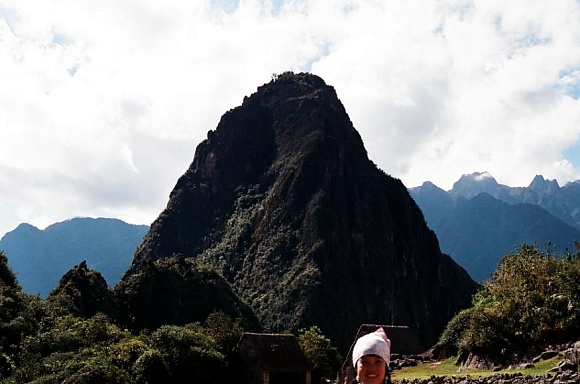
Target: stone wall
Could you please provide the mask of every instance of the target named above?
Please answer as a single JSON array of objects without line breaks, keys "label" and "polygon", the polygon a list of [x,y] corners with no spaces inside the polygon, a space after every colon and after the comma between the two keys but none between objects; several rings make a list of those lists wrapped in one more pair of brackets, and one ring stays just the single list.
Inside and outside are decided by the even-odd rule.
[{"label": "stone wall", "polygon": [[[460,373],[466,366],[484,368],[491,364],[487,370],[500,369],[484,359],[478,359],[474,356],[467,360],[462,367],[458,367],[458,375],[446,377],[433,377],[423,380],[396,380],[396,371],[394,375],[393,384],[503,384],[573,384],[580,383],[580,375],[577,370],[580,359],[580,340],[575,343],[565,344],[548,347],[542,350],[531,350],[517,361],[512,362],[508,369],[520,369],[530,368],[537,362],[559,356],[563,358],[548,372],[538,376],[527,375],[521,372],[505,373],[494,373],[487,377],[470,377],[470,375]],[[425,357],[418,357],[410,363],[410,359],[395,359],[391,367],[395,369],[420,364]]]},{"label": "stone wall", "polygon": [[567,371],[553,373],[547,373],[542,375],[536,376],[525,375],[521,373],[497,373],[485,378],[480,377],[476,378],[472,378],[468,376],[437,377],[433,377],[429,379],[421,380],[393,380],[393,384],[482,384],[565,384],[580,383],[580,376],[577,372]]},{"label": "stone wall", "polygon": [[578,341],[575,343],[569,348],[565,351],[565,359],[569,361],[576,364],[580,364],[580,341]]}]

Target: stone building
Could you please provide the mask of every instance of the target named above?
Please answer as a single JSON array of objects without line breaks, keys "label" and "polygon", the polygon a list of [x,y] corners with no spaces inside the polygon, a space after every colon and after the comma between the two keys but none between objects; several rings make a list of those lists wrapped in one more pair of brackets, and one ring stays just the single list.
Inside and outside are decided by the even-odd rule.
[{"label": "stone building", "polygon": [[295,336],[290,334],[274,334],[244,333],[239,342],[233,359],[234,371],[236,375],[235,382],[242,384],[311,384],[311,367]]}]

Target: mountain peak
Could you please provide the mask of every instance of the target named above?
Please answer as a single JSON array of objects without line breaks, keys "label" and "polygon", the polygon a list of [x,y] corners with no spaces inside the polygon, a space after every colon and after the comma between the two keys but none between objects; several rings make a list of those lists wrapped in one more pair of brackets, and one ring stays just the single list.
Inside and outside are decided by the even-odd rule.
[{"label": "mountain peak", "polygon": [[536,175],[528,187],[538,193],[553,192],[559,189],[560,187],[557,180],[549,180],[540,175]]},{"label": "mountain peak", "polygon": [[411,189],[422,189],[432,191],[443,191],[443,190],[432,182],[430,181],[425,181],[420,187]]},{"label": "mountain peak", "polygon": [[454,184],[450,193],[457,196],[462,196],[466,198],[470,198],[482,192],[485,192],[494,195],[500,186],[492,175],[487,172],[476,172],[471,174],[465,174],[456,182]]},{"label": "mountain peak", "polygon": [[245,98],[245,102],[257,97],[263,105],[273,106],[280,103],[291,102],[297,100],[302,100],[312,98],[324,97],[322,93],[327,92],[336,95],[334,89],[326,84],[323,79],[315,75],[308,73],[301,73],[295,74],[291,72],[285,72],[268,83],[258,87],[257,92],[249,98]]},{"label": "mountain peak", "polygon": [[66,302],[67,307],[77,316],[87,318],[93,316],[98,312],[107,313],[113,313],[114,301],[110,292],[106,281],[98,271],[89,269],[85,260],[70,269],[67,273],[63,275],[58,284],[51,292],[48,296],[48,301]]},{"label": "mountain peak", "polygon": [[[315,75],[286,73],[261,86],[239,106],[223,115],[218,125],[196,149],[193,162],[172,191],[166,208],[155,221],[136,253],[131,267],[123,279],[128,279],[152,261],[180,254],[197,259],[218,269],[257,313],[266,331],[294,330],[315,324],[346,350],[351,336],[362,323],[372,322],[414,326],[425,345],[434,343],[441,329],[456,311],[469,304],[477,286],[461,268],[439,250],[437,239],[427,226],[419,209],[402,183],[381,171],[369,160],[361,139],[333,88]],[[363,298],[373,298],[373,304]]]}]

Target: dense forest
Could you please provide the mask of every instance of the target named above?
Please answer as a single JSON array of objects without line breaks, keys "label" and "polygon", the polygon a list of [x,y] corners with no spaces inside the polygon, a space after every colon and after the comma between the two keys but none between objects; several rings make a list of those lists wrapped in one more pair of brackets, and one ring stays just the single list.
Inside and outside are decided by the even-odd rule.
[{"label": "dense forest", "polygon": [[[256,331],[255,318],[250,314],[235,311],[238,303],[229,296],[230,308],[210,313],[200,298],[202,294],[211,298],[229,295],[212,271],[179,257],[159,261],[149,279],[144,284],[135,278],[125,283],[125,290],[142,290],[144,286],[153,286],[169,278],[193,287],[189,294],[199,293],[197,305],[193,307],[200,314],[200,321],[177,325],[159,323],[163,310],[152,309],[153,316],[145,317],[131,311],[132,303],[123,298],[122,290],[109,290],[99,272],[87,269],[83,263],[69,271],[46,299],[23,293],[4,253],[0,252],[0,383],[183,383],[187,382],[228,383],[230,359],[243,331]],[[298,340],[313,368],[315,377],[334,375],[342,361],[337,351],[317,327],[299,330]],[[176,271],[183,272],[187,279],[180,278]]]}]

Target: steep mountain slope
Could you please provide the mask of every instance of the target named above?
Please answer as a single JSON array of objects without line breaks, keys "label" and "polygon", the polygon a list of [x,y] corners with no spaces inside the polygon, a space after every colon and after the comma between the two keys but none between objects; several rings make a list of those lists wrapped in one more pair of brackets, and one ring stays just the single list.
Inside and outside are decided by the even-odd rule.
[{"label": "steep mountain slope", "polygon": [[128,224],[116,219],[75,218],[70,220],[54,224],[42,230],[28,224],[21,224],[14,230],[6,234],[0,241],[0,248],[7,255],[10,266],[16,274],[24,292],[32,294],[40,294],[43,298],[56,286],[60,278],[73,266],[85,260],[88,266],[99,271],[111,285],[117,282],[129,265],[136,248],[148,229],[148,226]]},{"label": "steep mountain slope", "polygon": [[439,228],[451,213],[455,207],[455,202],[451,195],[430,182],[424,182],[421,187],[412,188],[409,190],[411,195],[420,207],[430,228]]},{"label": "steep mountain slope", "polygon": [[481,193],[473,198],[458,205],[445,222],[435,229],[442,248],[452,256],[460,265],[464,266],[473,278],[481,282],[490,277],[500,259],[511,252],[515,251],[516,246],[523,243],[534,244],[542,248],[550,243],[562,247],[572,246],[574,239],[580,239],[580,231],[538,207],[530,204],[509,205],[485,193]]},{"label": "steep mountain slope", "polygon": [[[574,201],[573,194],[565,199],[560,198],[560,194],[572,191],[573,183],[561,188],[555,181],[548,181],[537,175],[528,188],[513,188],[498,184],[492,176],[486,173],[476,173],[471,175],[464,175],[448,193],[429,182],[425,182],[421,187],[411,188],[409,191],[423,212],[429,226],[437,234],[442,250],[450,255],[478,281],[482,282],[489,278],[501,258],[514,251],[516,246],[524,242],[543,248],[549,244],[557,250],[562,251],[572,246],[575,241],[580,240],[580,229],[569,223],[573,221],[573,211],[567,211],[568,203]],[[570,220],[566,222],[559,218],[566,217]],[[543,207],[551,207],[550,212]]]},{"label": "steep mountain slope", "polygon": [[477,286],[464,270],[440,251],[435,234],[427,227],[420,211],[402,183],[379,170],[368,158],[361,139],[333,89],[315,75],[286,73],[262,86],[240,106],[226,113],[214,131],[197,147],[193,162],[171,192],[168,205],[152,225],[123,280],[140,271],[149,262],[179,253],[210,263],[218,268],[256,312],[266,330],[273,331],[291,330],[316,324],[342,349],[346,349],[352,335],[363,322],[412,326],[426,345],[434,343],[441,329],[456,311],[469,305],[471,296]]}]

